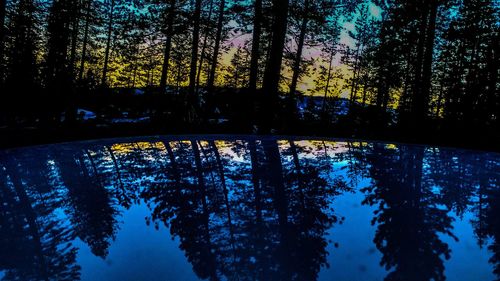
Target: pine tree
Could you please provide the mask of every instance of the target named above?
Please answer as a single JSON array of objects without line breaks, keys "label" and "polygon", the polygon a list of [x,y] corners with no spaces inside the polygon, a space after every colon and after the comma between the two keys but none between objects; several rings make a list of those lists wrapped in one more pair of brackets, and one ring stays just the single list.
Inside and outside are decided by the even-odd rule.
[{"label": "pine tree", "polygon": [[135,22],[135,16],[137,16],[133,3],[142,4],[142,2],[137,1],[133,2],[129,2],[129,0],[107,0],[103,2],[102,9],[103,18],[101,19],[103,24],[100,28],[103,35],[104,54],[101,58],[103,59],[102,66],[100,83],[102,87],[110,86],[109,76],[110,66],[113,61],[113,54],[117,46],[119,46],[121,40],[120,35],[126,35],[127,28]]},{"label": "pine tree", "polygon": [[31,0],[20,0],[12,4],[12,17],[10,21],[10,25],[9,47],[6,49],[8,56],[6,71],[6,92],[11,93],[18,92],[19,94],[13,95],[11,100],[5,103],[10,105],[6,108],[7,112],[11,112],[11,117],[20,116],[28,119],[28,121],[33,121],[35,113],[41,110],[36,109],[38,97],[35,94],[41,85],[38,67],[39,63],[36,59],[36,53],[39,48],[38,42],[40,37],[39,30],[39,15],[37,12],[41,9]]},{"label": "pine tree", "polygon": [[164,36],[166,37],[164,49],[162,68],[161,76],[160,81],[160,87],[163,92],[166,87],[171,54],[172,38],[174,34],[174,23],[176,7],[176,0],[168,0],[168,6],[165,10],[166,15],[162,17],[166,20],[163,28],[164,32]]},{"label": "pine tree", "polygon": [[490,122],[494,120],[498,110],[498,72],[498,58],[497,54],[498,44],[498,26],[494,24],[498,21],[500,8],[494,6],[493,1],[478,1],[468,0],[459,5],[459,16],[451,22],[444,36],[446,40],[442,49],[439,63],[441,73],[439,101],[443,108],[445,117],[448,121],[469,122]]},{"label": "pine tree", "polygon": [[249,65],[249,55],[242,47],[238,47],[231,60],[231,65],[228,67],[227,72],[224,78],[225,78],[226,83],[235,89],[239,88],[243,88],[247,87],[249,80],[248,70],[250,66]]},{"label": "pine tree", "polygon": [[222,32],[223,32],[224,19],[225,7],[225,0],[219,0],[219,6],[217,24],[216,31],[215,42],[210,70],[208,78],[207,87],[209,90],[213,88],[215,79],[218,62],[220,47],[223,36]]},{"label": "pine tree", "polygon": [[5,27],[6,19],[6,12],[7,4],[6,6],[7,1],[5,0],[0,0],[0,87],[2,87],[4,82],[4,75],[5,75],[4,71],[5,67],[4,63],[5,39],[5,35],[6,31]]},{"label": "pine tree", "polygon": [[[191,49],[191,61],[190,65],[189,86],[189,98],[188,102],[191,106],[195,106],[197,99],[195,96],[196,78],[198,62],[198,49],[200,34],[200,21],[202,5],[202,0],[195,0],[193,10],[192,19],[193,25]],[[191,120],[195,116],[190,116],[187,120]],[[190,115],[194,114],[192,111]]]},{"label": "pine tree", "polygon": [[47,47],[48,51],[46,60],[45,79],[45,84],[47,92],[47,98],[51,101],[53,118],[57,119],[60,113],[66,109],[66,121],[73,121],[76,117],[76,108],[67,108],[69,102],[76,97],[70,94],[73,92],[73,85],[74,77],[72,77],[72,73],[70,65],[71,61],[68,52],[70,48],[71,36],[70,24],[74,21],[73,16],[75,15],[72,11],[75,4],[73,0],[56,0],[51,5],[48,26],[47,25],[48,36]]},{"label": "pine tree", "polygon": [[289,0],[277,0],[273,2],[272,10],[273,16],[273,22],[272,27],[273,31],[272,35],[271,46],[269,52],[269,58],[267,59],[263,82],[263,90],[268,96],[267,102],[263,105],[264,109],[260,117],[262,121],[260,123],[264,132],[270,131],[270,124],[272,124],[274,119],[274,112],[277,108],[279,96],[278,95],[280,77],[287,26]]},{"label": "pine tree", "polygon": [[262,0],[254,0],[254,6],[253,25],[251,54],[250,73],[249,89],[252,91],[255,91],[257,87],[258,73],[258,66],[260,55],[261,50],[260,49],[263,19],[262,12]]},{"label": "pine tree", "polygon": [[349,37],[354,40],[354,46],[346,46],[342,51],[342,61],[344,65],[348,66],[353,75],[348,79],[349,91],[350,109],[352,109],[355,102],[359,101],[358,93],[361,87],[362,89],[362,95],[361,100],[364,105],[366,101],[366,81],[370,65],[367,65],[366,60],[368,56],[369,48],[373,46],[373,40],[375,36],[374,32],[375,21],[369,13],[369,4],[361,4],[356,9],[356,18],[354,21],[354,30],[348,31]]}]

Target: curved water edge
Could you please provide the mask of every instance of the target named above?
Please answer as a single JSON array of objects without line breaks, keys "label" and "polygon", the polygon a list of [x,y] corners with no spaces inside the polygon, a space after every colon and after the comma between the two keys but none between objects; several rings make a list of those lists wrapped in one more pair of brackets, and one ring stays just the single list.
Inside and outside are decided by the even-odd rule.
[{"label": "curved water edge", "polygon": [[0,150],[5,152],[23,149],[59,145],[69,145],[74,146],[80,144],[89,144],[97,142],[104,144],[112,144],[120,142],[143,142],[166,141],[191,140],[221,140],[225,141],[246,140],[261,140],[265,139],[278,140],[292,140],[296,141],[303,140],[308,140],[332,142],[347,143],[375,143],[387,145],[408,146],[454,150],[458,150],[479,153],[485,153],[498,154],[500,158],[500,152],[494,149],[489,150],[471,147],[457,147],[445,145],[406,142],[390,140],[341,137],[321,136],[287,135],[269,135],[247,134],[174,134],[170,135],[154,135],[132,136],[106,137],[95,139],[85,139],[45,143],[36,143],[24,146],[15,146],[0,148]]},{"label": "curved water edge", "polygon": [[0,277],[4,280],[240,280],[494,280],[500,277],[500,167],[500,154],[494,153],[399,144],[321,139],[309,140],[298,137],[226,136],[156,136],[56,144],[0,151]]}]

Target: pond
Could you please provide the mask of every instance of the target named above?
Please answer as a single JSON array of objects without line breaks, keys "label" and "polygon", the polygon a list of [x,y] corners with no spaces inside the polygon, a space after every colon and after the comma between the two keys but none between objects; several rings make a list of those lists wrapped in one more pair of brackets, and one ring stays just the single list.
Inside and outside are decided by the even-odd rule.
[{"label": "pond", "polygon": [[497,280],[500,275],[500,154],[493,153],[385,143],[266,137],[227,137],[190,136],[186,137],[151,137],[70,143],[5,150],[0,152],[0,280],[302,280]]}]

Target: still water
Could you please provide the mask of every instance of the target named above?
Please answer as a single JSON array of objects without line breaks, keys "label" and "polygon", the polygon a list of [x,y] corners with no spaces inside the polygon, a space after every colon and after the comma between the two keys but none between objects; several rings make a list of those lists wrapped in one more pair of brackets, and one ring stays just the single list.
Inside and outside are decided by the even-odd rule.
[{"label": "still water", "polygon": [[429,147],[377,143],[242,137],[188,137],[181,139],[165,137],[150,137],[61,144],[0,151],[0,280],[173,280],[326,280],[348,281],[367,280],[498,280],[500,276],[500,154]]}]

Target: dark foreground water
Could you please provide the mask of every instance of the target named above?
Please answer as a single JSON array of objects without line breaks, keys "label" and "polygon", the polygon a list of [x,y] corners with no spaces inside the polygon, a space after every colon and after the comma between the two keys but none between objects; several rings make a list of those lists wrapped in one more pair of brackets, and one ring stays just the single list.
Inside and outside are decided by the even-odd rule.
[{"label": "dark foreground water", "polygon": [[0,152],[0,280],[173,280],[343,280],[347,281],[382,280],[498,280],[500,276],[500,154],[426,147],[375,143],[263,138],[214,139],[202,137],[180,139],[157,138],[123,139],[44,146]]}]

